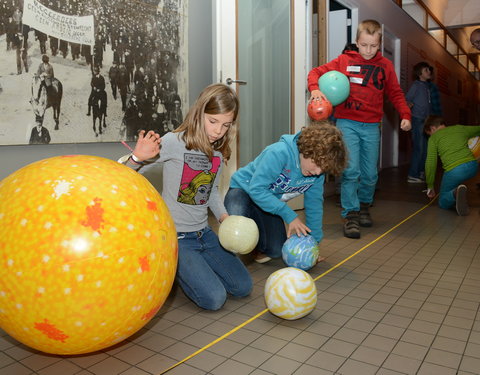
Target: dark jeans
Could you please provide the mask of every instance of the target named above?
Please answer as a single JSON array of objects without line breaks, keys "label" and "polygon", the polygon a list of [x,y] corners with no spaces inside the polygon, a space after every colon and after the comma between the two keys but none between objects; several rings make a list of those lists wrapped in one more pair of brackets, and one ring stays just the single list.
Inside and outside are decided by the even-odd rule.
[{"label": "dark jeans", "polygon": [[287,238],[284,221],[280,216],[271,214],[264,211],[252,201],[250,197],[243,189],[235,188],[230,188],[225,198],[225,206],[229,215],[238,215],[247,217],[253,219],[257,224],[259,231],[259,241],[257,247],[259,251],[272,258],[278,258],[282,256],[282,247]]},{"label": "dark jeans", "polygon": [[427,149],[427,138],[423,130],[425,119],[418,118],[413,116],[411,122],[412,126],[411,131],[413,147],[410,166],[409,170],[408,175],[412,177],[419,178],[421,174],[425,172],[425,164]]},{"label": "dark jeans", "polygon": [[237,297],[244,297],[250,294],[253,284],[249,273],[243,263],[236,255],[225,250],[221,247],[217,235],[208,226],[200,231],[190,232],[177,232],[179,250],[177,275],[179,283],[186,295],[202,308],[210,310],[219,310],[225,302],[228,294]]},{"label": "dark jeans", "polygon": [[444,209],[448,209],[453,207],[456,203],[455,194],[456,188],[467,180],[474,177],[477,173],[478,169],[478,161],[470,161],[459,165],[448,172],[444,172],[441,183],[440,189],[439,202],[439,206]]}]

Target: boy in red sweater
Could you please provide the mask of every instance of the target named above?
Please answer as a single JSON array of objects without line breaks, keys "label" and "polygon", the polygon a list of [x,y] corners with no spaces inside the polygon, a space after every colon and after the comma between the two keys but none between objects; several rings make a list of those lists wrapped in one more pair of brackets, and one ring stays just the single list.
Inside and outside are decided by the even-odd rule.
[{"label": "boy in red sweater", "polygon": [[311,93],[311,99],[327,98],[319,89],[318,80],[322,74],[332,70],[338,71],[346,75],[350,82],[350,94],[346,101],[335,107],[336,126],[342,131],[349,157],[348,167],[343,171],[341,190],[342,216],[344,220],[344,236],[351,238],[360,238],[360,226],[368,227],[372,226],[372,221],[369,211],[369,207],[372,203],[378,176],[377,166],[379,154],[380,134],[379,124],[383,115],[383,98],[385,94],[393,104],[401,116],[401,130],[408,131],[411,127],[411,113],[399,84],[391,61],[382,56],[379,51],[382,35],[381,26],[376,20],[366,20],[359,24],[357,32],[356,43],[359,51],[347,51],[328,63],[312,69],[308,76],[308,88]]}]

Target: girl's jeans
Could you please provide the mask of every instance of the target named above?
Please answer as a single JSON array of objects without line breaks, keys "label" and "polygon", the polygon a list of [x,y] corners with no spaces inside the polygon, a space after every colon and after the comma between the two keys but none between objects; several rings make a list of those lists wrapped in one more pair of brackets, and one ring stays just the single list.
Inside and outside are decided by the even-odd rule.
[{"label": "girl's jeans", "polygon": [[177,232],[179,249],[177,277],[183,292],[199,306],[208,310],[219,310],[225,302],[228,294],[237,297],[243,297],[249,295],[253,286],[252,280],[248,271],[240,259],[235,255],[223,249],[220,244],[217,236],[209,226],[199,231],[191,232]]},{"label": "girl's jeans", "polygon": [[448,209],[454,206],[456,202],[455,195],[455,191],[457,187],[465,181],[475,176],[478,170],[478,161],[471,161],[459,165],[448,172],[444,172],[442,179],[440,188],[439,201],[439,206],[444,209]]},{"label": "girl's jeans", "polygon": [[286,235],[285,225],[282,218],[278,215],[274,215],[264,211],[254,203],[248,194],[243,189],[237,188],[230,188],[226,195],[224,203],[228,213],[231,215],[238,215],[247,217],[253,219],[257,224],[259,231],[259,241],[257,247],[260,252],[272,258],[277,258],[282,256],[282,247],[287,238]]},{"label": "girl's jeans", "polygon": [[380,137],[379,123],[366,123],[345,119],[337,119],[336,125],[342,133],[344,142],[348,152],[348,166],[344,171],[342,177],[341,191],[342,217],[346,217],[349,211],[360,211],[360,203],[372,203],[378,176],[377,166],[379,154]]}]

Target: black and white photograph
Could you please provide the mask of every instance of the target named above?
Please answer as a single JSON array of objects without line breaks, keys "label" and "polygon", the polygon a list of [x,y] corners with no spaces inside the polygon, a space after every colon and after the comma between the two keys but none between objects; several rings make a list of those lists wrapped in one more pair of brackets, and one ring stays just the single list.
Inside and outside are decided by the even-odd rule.
[{"label": "black and white photograph", "polygon": [[139,130],[153,130],[162,135],[178,127],[188,107],[187,54],[186,11],[189,0],[108,0],[0,0],[0,48],[4,50],[0,55],[0,145],[6,145],[135,141]]}]

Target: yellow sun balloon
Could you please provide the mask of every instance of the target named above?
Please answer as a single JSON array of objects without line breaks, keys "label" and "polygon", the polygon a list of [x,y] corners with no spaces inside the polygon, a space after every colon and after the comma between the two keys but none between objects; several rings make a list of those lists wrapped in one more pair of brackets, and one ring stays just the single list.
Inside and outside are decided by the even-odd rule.
[{"label": "yellow sun balloon", "polygon": [[0,327],[17,340],[30,347],[52,354],[78,354],[96,351],[120,342],[143,327],[162,306],[172,287],[177,265],[177,238],[175,228],[167,207],[154,187],[141,175],[125,166],[110,160],[93,156],[74,155],[49,158],[33,163],[15,172],[0,182]]}]

